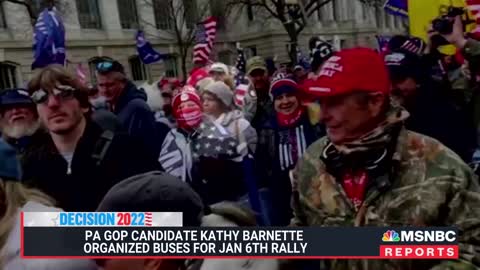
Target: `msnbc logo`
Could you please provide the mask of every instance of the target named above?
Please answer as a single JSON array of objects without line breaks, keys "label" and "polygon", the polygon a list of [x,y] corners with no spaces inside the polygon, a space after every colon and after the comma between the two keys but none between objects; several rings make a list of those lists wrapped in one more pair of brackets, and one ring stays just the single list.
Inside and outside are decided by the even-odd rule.
[{"label": "msnbc logo", "polygon": [[382,241],[385,242],[399,242],[400,240],[399,234],[394,230],[389,230],[383,234]]}]

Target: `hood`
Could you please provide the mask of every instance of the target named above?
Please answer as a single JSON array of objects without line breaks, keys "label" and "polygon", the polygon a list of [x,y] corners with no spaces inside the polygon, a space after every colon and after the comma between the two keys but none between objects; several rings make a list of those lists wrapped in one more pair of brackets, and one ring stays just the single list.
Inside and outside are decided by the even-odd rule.
[{"label": "hood", "polygon": [[164,102],[160,89],[158,89],[157,84],[158,83],[148,84],[146,83],[139,87],[144,90],[147,96],[147,103],[151,110],[155,112],[159,112],[163,110]]},{"label": "hood", "polygon": [[238,110],[235,110],[228,112],[221,115],[216,121],[218,123],[222,125],[223,126],[227,126],[236,121],[239,119],[245,118],[244,115],[244,113]]},{"label": "hood", "polygon": [[115,112],[116,114],[122,110],[124,109],[124,108],[131,100],[136,99],[141,99],[145,101],[147,101],[147,95],[144,89],[138,89],[135,84],[131,83],[133,82],[128,81],[126,86],[123,92],[120,96],[118,101],[115,107]]}]

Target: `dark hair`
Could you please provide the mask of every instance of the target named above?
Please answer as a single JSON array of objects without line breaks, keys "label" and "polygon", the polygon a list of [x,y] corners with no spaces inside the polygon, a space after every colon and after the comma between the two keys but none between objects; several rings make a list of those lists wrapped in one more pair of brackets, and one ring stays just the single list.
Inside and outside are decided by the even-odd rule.
[{"label": "dark hair", "polygon": [[77,79],[75,75],[62,66],[57,64],[53,64],[55,65],[50,65],[42,69],[37,73],[33,77],[28,84],[28,90],[30,94],[40,89],[48,90],[52,90],[56,87],[58,83],[65,85],[72,86],[75,90],[74,95],[75,97],[83,108],[90,108],[89,98],[88,94],[89,92],[88,88]]}]

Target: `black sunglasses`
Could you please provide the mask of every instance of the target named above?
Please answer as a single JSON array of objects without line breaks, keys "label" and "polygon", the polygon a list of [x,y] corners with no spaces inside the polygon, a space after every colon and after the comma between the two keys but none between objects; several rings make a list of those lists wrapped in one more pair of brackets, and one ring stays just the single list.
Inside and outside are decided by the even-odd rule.
[{"label": "black sunglasses", "polygon": [[73,87],[62,85],[58,86],[56,86],[50,93],[46,90],[40,89],[32,93],[31,97],[34,103],[39,104],[41,104],[46,103],[50,95],[52,95],[56,98],[62,101],[68,100],[74,98],[75,91],[76,91]]}]

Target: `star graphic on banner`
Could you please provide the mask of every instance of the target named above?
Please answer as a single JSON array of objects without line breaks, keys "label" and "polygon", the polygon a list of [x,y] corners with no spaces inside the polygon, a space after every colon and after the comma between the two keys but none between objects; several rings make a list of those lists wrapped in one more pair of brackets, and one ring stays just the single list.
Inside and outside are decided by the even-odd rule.
[{"label": "star graphic on banner", "polygon": [[233,155],[233,151],[229,150],[227,150],[227,154],[229,155]]},{"label": "star graphic on banner", "polygon": [[215,135],[211,134],[207,136],[208,139],[212,139],[215,137],[213,136]]},{"label": "star graphic on banner", "polygon": [[194,147],[198,150],[201,148],[200,144],[198,144]]},{"label": "star graphic on banner", "polygon": [[207,149],[209,148],[211,144],[209,143],[207,143],[203,146]]},{"label": "star graphic on banner", "polygon": [[219,140],[221,142],[222,142],[226,139],[224,137],[220,137]]},{"label": "star graphic on banner", "polygon": [[219,152],[223,149],[219,146],[216,146],[215,149],[218,153]]},{"label": "star graphic on banner", "polygon": [[196,153],[193,153],[193,155],[194,159],[198,159],[199,157],[200,156]]},{"label": "star graphic on banner", "polygon": [[210,129],[211,131],[215,131],[216,130],[215,126],[212,126]]},{"label": "star graphic on banner", "polygon": [[233,147],[237,144],[236,143],[232,141],[228,144],[232,147]]}]

